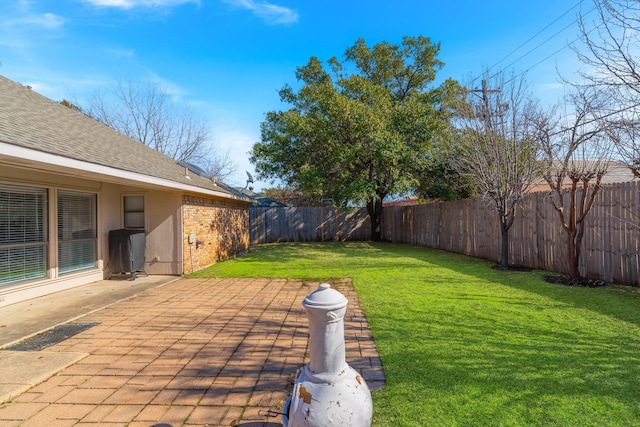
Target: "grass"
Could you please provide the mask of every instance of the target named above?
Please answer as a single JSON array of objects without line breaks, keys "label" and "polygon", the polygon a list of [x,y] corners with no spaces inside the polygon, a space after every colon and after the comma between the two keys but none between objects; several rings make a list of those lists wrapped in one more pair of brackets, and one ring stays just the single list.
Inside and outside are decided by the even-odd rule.
[{"label": "grass", "polygon": [[373,394],[375,426],[631,426],[640,424],[640,289],[627,287],[576,288],[545,283],[542,272],[508,272],[492,270],[486,261],[409,245],[361,243],[306,243],[257,246],[247,255],[220,263],[195,273],[189,277],[274,277],[311,279],[352,278],[370,325],[384,365],[387,385]]}]

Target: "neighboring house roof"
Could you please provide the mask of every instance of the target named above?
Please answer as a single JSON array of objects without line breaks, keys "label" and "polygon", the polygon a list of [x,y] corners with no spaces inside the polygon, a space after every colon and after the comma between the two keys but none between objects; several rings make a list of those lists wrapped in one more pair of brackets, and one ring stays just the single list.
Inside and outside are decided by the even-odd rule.
[{"label": "neighboring house roof", "polygon": [[608,184],[613,183],[617,183],[628,182],[633,180],[637,178],[634,174],[632,170],[622,161],[618,160],[610,160],[607,168],[607,172],[602,179],[602,183]]},{"label": "neighboring house roof", "polygon": [[248,202],[246,197],[223,188],[207,177],[203,177],[171,158],[102,124],[86,115],[72,110],[0,75],[0,161],[4,156],[15,160],[15,165],[27,167],[44,163],[49,171],[76,170],[76,176],[119,182],[135,181],[149,185],[201,193]]},{"label": "neighboring house roof", "polygon": [[[608,184],[628,182],[632,181],[637,178],[632,171],[623,161],[617,160],[606,160],[602,161],[590,160],[573,160],[571,167],[572,169],[590,171],[598,168],[598,167],[601,162],[606,171],[601,180],[601,184]],[[529,190],[531,192],[544,191],[548,191],[549,187],[545,180],[541,178],[534,183]],[[563,187],[568,187],[571,183],[568,177],[564,178]],[[558,161],[558,169],[561,168]]]},{"label": "neighboring house roof", "polygon": [[410,196],[409,198],[396,200],[384,201],[383,204],[384,207],[397,206],[413,206],[418,205],[420,204],[420,200],[416,197],[414,196]]},{"label": "neighboring house roof", "polygon": [[239,192],[252,199],[254,207],[288,207],[289,205],[285,204],[273,199],[266,197],[254,192],[251,189],[235,187],[235,191]]}]

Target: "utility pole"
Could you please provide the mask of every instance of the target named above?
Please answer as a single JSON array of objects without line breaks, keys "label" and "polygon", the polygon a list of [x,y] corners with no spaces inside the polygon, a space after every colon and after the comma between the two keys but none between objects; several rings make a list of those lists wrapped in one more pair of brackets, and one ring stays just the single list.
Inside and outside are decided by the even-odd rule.
[{"label": "utility pole", "polygon": [[482,79],[482,89],[471,89],[467,91],[475,94],[482,93],[482,99],[484,107],[484,111],[483,113],[487,126],[488,130],[492,129],[490,117],[491,117],[491,112],[489,106],[489,98],[488,93],[497,93],[501,92],[501,89],[488,89],[487,79]]}]

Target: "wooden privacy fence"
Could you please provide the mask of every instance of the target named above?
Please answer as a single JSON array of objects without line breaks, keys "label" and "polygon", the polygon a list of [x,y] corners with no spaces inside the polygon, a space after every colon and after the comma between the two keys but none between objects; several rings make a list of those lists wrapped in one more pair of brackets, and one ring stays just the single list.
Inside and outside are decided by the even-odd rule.
[{"label": "wooden privacy fence", "polygon": [[340,240],[368,240],[370,236],[370,221],[366,209],[362,208],[350,209],[345,210],[332,207],[270,207],[266,208],[252,207],[248,210],[250,214],[250,239],[252,244],[283,242],[323,241]]},{"label": "wooden privacy fence", "polygon": [[[500,234],[497,216],[485,201],[468,199],[423,205],[384,207],[382,220],[383,240],[420,245],[492,260],[498,262],[500,249]],[[640,285],[640,183],[633,182],[603,186],[587,219],[580,266],[581,273],[587,276],[613,282]],[[343,240],[370,240],[370,221],[365,208],[344,211],[336,208],[314,207],[254,208],[250,209],[250,232],[251,244],[291,242]],[[566,235],[548,195],[544,192],[529,194],[520,204],[516,219],[510,231],[510,263],[567,274]]]},{"label": "wooden privacy fence", "polygon": [[[497,261],[500,253],[500,234],[497,215],[484,200],[464,200],[405,207],[384,207],[383,212],[383,236],[387,241],[415,244]],[[595,203],[587,218],[580,265],[580,272],[586,276],[613,282],[640,285],[640,184],[635,182],[602,186]],[[516,219],[510,231],[510,263],[563,273],[567,273],[566,234],[562,228],[557,214],[547,193],[532,193],[522,200]]]}]

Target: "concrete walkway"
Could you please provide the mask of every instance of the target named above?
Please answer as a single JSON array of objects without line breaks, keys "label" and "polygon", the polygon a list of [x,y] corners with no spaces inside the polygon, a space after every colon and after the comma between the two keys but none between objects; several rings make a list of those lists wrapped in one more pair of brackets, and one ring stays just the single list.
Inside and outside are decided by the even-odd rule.
[{"label": "concrete walkway", "polygon": [[[0,351],[0,382],[11,372],[25,383],[9,402],[0,405],[0,426],[65,426],[78,425],[123,426],[281,426],[280,411],[291,390],[296,370],[308,362],[306,355],[308,338],[307,319],[301,303],[320,284],[280,279],[182,279],[160,286],[150,287],[135,296],[73,318],[78,322],[96,325],[43,350],[32,352]],[[384,374],[373,339],[350,280],[331,284],[349,299],[345,328],[347,362],[361,373],[373,391],[384,384]],[[39,365],[48,359],[57,359],[45,375],[35,375]]]}]

